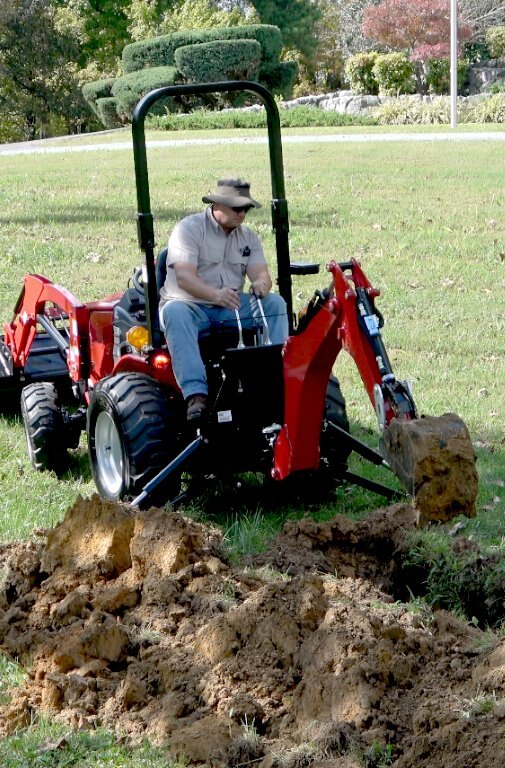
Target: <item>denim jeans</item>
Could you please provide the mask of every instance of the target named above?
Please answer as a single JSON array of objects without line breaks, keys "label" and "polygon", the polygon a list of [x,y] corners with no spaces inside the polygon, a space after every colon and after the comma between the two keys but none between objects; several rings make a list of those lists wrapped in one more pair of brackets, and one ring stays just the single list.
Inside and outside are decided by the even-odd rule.
[{"label": "denim jeans", "polygon": [[[237,329],[237,319],[234,311],[216,306],[208,306],[193,302],[171,300],[160,309],[160,323],[166,337],[168,349],[170,353],[174,375],[185,399],[197,394],[207,394],[208,390],[205,369],[199,350],[198,339],[202,332],[220,329]],[[263,309],[265,314],[272,343],[282,343],[288,335],[288,323],[285,300],[277,294],[269,294],[262,299]],[[241,304],[239,313],[243,329],[253,329],[263,326],[261,315],[256,301],[250,294],[240,293]]]}]

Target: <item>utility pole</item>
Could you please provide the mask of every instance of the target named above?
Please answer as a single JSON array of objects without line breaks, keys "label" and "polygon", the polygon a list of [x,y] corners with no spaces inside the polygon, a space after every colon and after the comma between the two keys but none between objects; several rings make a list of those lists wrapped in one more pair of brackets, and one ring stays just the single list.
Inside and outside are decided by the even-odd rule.
[{"label": "utility pole", "polygon": [[450,0],[450,11],[451,15],[450,20],[450,92],[451,114],[451,128],[457,128],[457,78],[458,60],[457,19],[457,0]]}]

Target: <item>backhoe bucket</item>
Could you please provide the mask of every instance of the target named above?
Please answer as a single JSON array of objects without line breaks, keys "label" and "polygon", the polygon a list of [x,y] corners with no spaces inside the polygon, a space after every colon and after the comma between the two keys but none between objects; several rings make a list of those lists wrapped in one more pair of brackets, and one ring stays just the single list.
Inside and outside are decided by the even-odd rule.
[{"label": "backhoe bucket", "polygon": [[458,515],[475,516],[478,479],[475,463],[475,455],[468,429],[459,416],[449,413],[438,417],[428,416],[412,420],[393,419],[384,432],[381,443],[382,453],[393,471],[413,499],[418,515],[418,522],[421,526],[433,521],[448,522]]}]

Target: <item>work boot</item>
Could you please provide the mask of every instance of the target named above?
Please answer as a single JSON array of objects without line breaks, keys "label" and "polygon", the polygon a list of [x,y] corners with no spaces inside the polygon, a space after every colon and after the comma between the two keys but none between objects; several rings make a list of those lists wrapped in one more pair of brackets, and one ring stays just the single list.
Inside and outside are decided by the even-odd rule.
[{"label": "work boot", "polygon": [[187,420],[192,421],[197,419],[201,419],[205,413],[207,406],[207,396],[202,394],[198,394],[188,398],[187,403]]}]

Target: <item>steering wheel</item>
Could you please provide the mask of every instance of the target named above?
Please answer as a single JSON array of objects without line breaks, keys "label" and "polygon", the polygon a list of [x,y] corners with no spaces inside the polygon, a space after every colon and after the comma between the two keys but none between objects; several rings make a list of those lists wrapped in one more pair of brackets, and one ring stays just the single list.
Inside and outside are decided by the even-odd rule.
[{"label": "steering wheel", "polygon": [[141,266],[138,266],[132,276],[132,282],[134,287],[140,295],[145,295],[145,290],[143,280],[143,271]]}]

